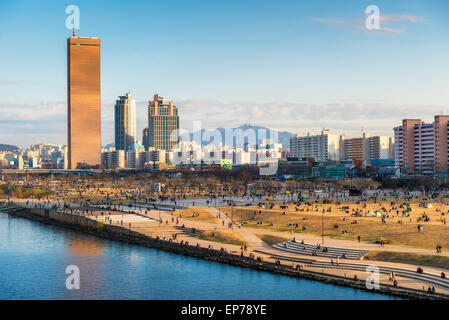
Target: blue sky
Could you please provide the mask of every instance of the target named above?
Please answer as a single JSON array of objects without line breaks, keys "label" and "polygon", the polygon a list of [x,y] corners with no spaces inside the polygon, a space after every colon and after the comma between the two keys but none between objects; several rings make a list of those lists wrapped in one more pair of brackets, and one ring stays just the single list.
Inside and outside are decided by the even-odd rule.
[{"label": "blue sky", "polygon": [[[336,132],[357,137],[362,127],[372,134],[392,135],[392,127],[406,116],[430,121],[434,114],[449,113],[449,2],[445,0],[398,0],[392,1],[328,0],[306,1],[220,1],[134,1],[2,1],[0,15],[0,142],[24,146],[34,143],[66,143],[66,39],[71,33],[65,26],[67,5],[77,5],[80,9],[80,36],[93,36],[101,38],[103,143],[113,142],[113,105],[116,97],[130,90],[138,104],[138,139],[146,122],[146,102],[156,91],[180,106],[181,127],[190,128],[193,120],[202,120],[203,127],[236,126],[246,122],[301,133],[326,127]],[[364,30],[365,9],[369,5],[378,5],[381,16],[381,31]]]}]

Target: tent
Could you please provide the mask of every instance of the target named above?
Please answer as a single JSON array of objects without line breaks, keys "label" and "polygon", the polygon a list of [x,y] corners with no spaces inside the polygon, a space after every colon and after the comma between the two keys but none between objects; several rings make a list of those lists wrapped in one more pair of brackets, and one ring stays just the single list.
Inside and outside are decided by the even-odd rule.
[{"label": "tent", "polygon": [[375,217],[381,217],[384,215],[379,211],[374,211],[376,212],[371,212],[372,216]]}]

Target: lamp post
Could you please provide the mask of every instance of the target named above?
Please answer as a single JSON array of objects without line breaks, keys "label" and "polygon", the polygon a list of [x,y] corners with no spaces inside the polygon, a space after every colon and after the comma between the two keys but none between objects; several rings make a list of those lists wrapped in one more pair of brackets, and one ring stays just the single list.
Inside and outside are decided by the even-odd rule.
[{"label": "lamp post", "polygon": [[8,203],[12,202],[11,201],[11,187],[9,182],[8,184]]},{"label": "lamp post", "polygon": [[240,225],[241,225],[243,220],[242,219],[242,204],[240,207],[240,217],[241,221],[240,219]]},{"label": "lamp post", "polygon": [[324,209],[323,207],[322,214],[322,243],[324,246]]}]

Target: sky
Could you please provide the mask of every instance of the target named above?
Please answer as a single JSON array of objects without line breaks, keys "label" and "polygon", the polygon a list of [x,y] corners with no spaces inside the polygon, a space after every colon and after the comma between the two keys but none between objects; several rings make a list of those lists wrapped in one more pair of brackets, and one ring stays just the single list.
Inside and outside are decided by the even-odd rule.
[{"label": "sky", "polygon": [[[66,29],[66,6],[75,5],[80,8],[80,29],[76,31],[78,36],[99,37],[101,42],[102,108],[102,141],[104,145],[113,142],[113,106],[116,98],[130,91],[137,104],[137,135],[139,140],[147,123],[147,104],[156,92],[179,107],[181,128],[191,129],[193,121],[200,120],[203,128],[236,127],[246,123],[297,133],[317,132],[323,128],[352,137],[360,136],[362,130],[374,135],[392,135],[392,128],[400,123],[402,118],[419,118],[430,122],[436,114],[449,114],[449,1],[445,0],[336,0],[294,1],[236,0],[94,1],[38,1],[2,0],[0,11],[0,143],[22,146],[39,143],[66,144],[67,118],[67,55],[66,40],[73,31]],[[380,11],[380,30],[367,30],[365,9],[370,5],[377,5]]]}]

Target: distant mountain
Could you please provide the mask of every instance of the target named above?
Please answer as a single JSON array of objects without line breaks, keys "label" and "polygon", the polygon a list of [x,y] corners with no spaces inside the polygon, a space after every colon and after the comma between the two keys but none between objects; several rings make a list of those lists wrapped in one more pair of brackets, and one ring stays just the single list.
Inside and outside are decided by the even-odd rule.
[{"label": "distant mountain", "polygon": [[5,144],[0,144],[0,152],[10,152],[15,151],[19,149],[17,146]]},{"label": "distant mountain", "polygon": [[[270,129],[265,127],[251,125],[249,124],[245,124],[237,128],[232,128],[232,130],[240,130],[244,132],[251,131],[255,133],[257,142],[262,139],[270,138]],[[294,137],[294,134],[286,131],[278,131],[278,141],[282,144],[283,148],[289,148],[290,138]],[[222,145],[227,145],[225,140],[225,136],[226,128],[217,128],[216,130],[220,133],[223,138]],[[260,136],[259,138],[259,133],[262,134],[266,132],[267,136]],[[204,137],[204,133],[206,129],[201,130],[202,135],[200,136]],[[193,134],[191,134],[189,138],[193,139]],[[203,138],[203,143],[207,143],[209,141],[204,141],[205,139]],[[234,137],[232,144],[235,144],[235,139]]]}]

